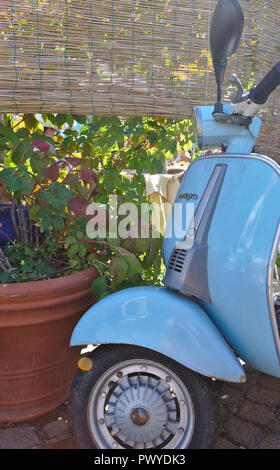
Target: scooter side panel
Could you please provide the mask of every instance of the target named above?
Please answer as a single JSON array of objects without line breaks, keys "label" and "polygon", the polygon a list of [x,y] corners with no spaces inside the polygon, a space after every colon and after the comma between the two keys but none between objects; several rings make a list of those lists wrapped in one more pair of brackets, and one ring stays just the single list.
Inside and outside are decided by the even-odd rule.
[{"label": "scooter side panel", "polygon": [[[279,207],[280,195],[280,169],[278,165],[266,157],[258,155],[219,155],[202,157],[193,163],[184,178],[175,202],[180,203],[180,194],[187,193],[198,194],[198,199],[194,202],[197,206],[215,166],[222,163],[228,166],[219,198],[211,224],[208,237],[208,257],[207,261],[208,285],[212,301],[212,306],[201,300],[201,304],[230,344],[244,361],[257,369],[280,378],[279,353],[280,349],[279,336],[276,326],[274,309],[271,305],[269,278],[271,254],[278,230],[280,215]],[[176,241],[175,237],[164,241],[165,259],[168,259]]]},{"label": "scooter side panel", "polygon": [[121,343],[142,346],[159,352],[172,358],[183,365],[203,375],[228,381],[239,382],[245,382],[244,370],[227,344],[200,306],[181,296],[162,288],[154,287],[136,287],[117,292],[101,300],[84,315],[75,327],[71,340],[71,345],[103,343]]}]

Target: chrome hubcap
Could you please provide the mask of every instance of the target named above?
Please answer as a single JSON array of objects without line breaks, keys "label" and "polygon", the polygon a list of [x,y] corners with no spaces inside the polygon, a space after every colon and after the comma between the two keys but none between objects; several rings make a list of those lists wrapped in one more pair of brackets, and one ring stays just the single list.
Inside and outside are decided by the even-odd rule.
[{"label": "chrome hubcap", "polygon": [[88,406],[88,423],[91,434],[98,447],[103,449],[118,448],[137,448],[141,449],[150,448],[168,448],[173,449],[186,447],[190,441],[193,433],[195,417],[191,398],[183,382],[170,370],[164,365],[150,361],[130,360],[117,365],[109,370],[101,377],[92,391]]},{"label": "chrome hubcap", "polygon": [[141,407],[137,407],[133,409],[130,416],[131,420],[134,425],[141,426],[145,425],[149,419],[149,417],[148,412],[143,408]]}]

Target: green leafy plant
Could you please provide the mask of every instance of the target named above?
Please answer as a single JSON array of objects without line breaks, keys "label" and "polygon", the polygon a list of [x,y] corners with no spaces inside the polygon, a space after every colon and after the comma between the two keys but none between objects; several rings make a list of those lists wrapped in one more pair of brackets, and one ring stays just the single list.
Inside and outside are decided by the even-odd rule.
[{"label": "green leafy plant", "polygon": [[[140,284],[159,283],[162,276],[161,237],[153,238],[150,234],[146,239],[137,234],[137,238],[110,239],[108,230],[102,238],[89,239],[86,228],[89,220],[86,209],[92,202],[103,204],[109,213],[109,195],[115,195],[119,204],[133,201],[140,213],[140,204],[146,201],[144,172],[160,173],[167,159],[175,156],[178,150],[190,151],[193,138],[190,121],[177,121],[158,118],[139,118],[93,117],[44,114],[42,119],[58,131],[53,138],[44,132],[44,125],[36,115],[5,116],[5,120],[0,125],[0,201],[9,204],[16,237],[8,242],[0,252],[0,282],[21,282],[65,275],[93,266],[97,268],[100,275],[93,283],[92,290],[101,298],[119,289]],[[132,171],[132,175],[127,176],[126,170]],[[0,234],[6,231],[0,226]]]}]

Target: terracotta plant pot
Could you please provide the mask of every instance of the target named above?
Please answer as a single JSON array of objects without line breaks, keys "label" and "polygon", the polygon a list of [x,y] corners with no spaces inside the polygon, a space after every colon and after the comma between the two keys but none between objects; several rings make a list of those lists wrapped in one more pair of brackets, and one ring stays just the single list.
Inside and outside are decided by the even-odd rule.
[{"label": "terracotta plant pot", "polygon": [[0,284],[0,422],[13,422],[27,420],[41,415],[57,407],[66,400],[76,368],[81,348],[68,346],[75,325],[83,314],[96,300],[90,289],[91,283],[98,275],[96,268],[91,268],[84,271],[62,278],[17,284]]}]

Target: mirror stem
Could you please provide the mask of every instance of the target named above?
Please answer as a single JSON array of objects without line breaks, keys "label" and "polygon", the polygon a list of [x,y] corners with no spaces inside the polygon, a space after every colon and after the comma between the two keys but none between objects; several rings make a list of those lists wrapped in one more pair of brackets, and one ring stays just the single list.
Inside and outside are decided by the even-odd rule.
[{"label": "mirror stem", "polygon": [[214,107],[214,110],[213,115],[217,113],[223,113],[222,95],[222,85],[221,83],[217,83],[217,101]]},{"label": "mirror stem", "polygon": [[222,113],[223,115],[223,105],[221,101],[220,101],[216,102],[216,103],[214,107],[214,110],[212,114],[213,115],[217,114],[217,113],[221,114]]},{"label": "mirror stem", "polygon": [[222,101],[222,87],[221,83],[218,83],[217,86],[217,101],[220,102]]}]

